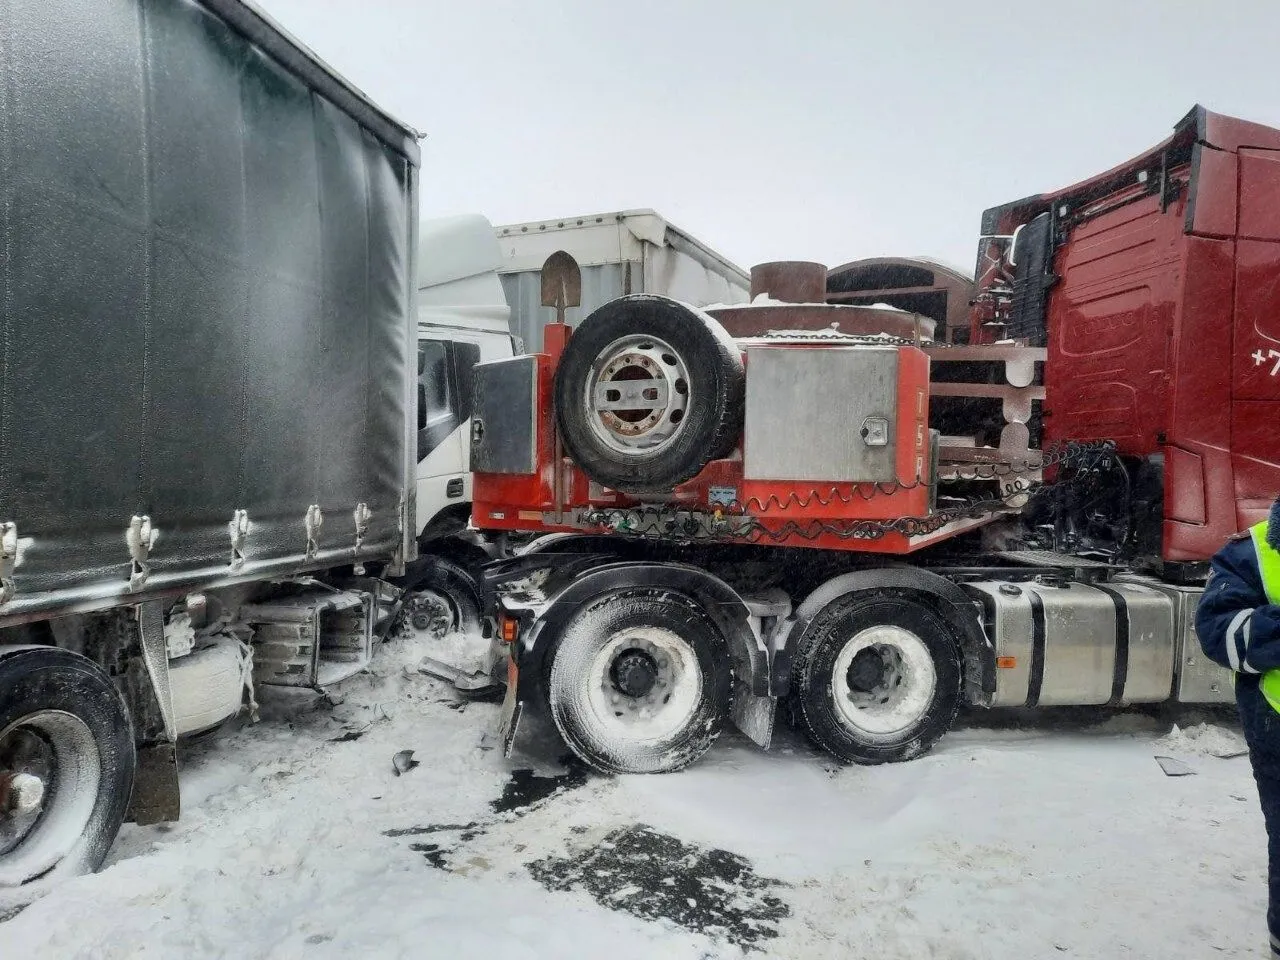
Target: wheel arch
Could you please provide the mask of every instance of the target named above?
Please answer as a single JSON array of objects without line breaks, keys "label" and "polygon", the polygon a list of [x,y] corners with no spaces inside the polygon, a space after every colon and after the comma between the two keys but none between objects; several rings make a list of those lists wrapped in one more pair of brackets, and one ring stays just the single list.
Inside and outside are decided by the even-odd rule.
[{"label": "wheel arch", "polygon": [[818,614],[834,601],[853,594],[887,592],[893,595],[915,599],[938,614],[953,627],[961,647],[965,701],[977,704],[988,703],[995,688],[995,668],[994,651],[973,602],[956,583],[937,574],[917,567],[896,566],[848,572],[829,579],[810,592],[796,610],[799,632],[794,633],[796,645],[804,638]]},{"label": "wheel arch", "polygon": [[441,508],[425,522],[417,536],[420,549],[427,549],[432,545],[451,537],[455,537],[466,530],[471,516],[471,504],[467,502],[456,502],[447,504]]},{"label": "wheel arch", "polygon": [[602,565],[578,577],[553,597],[539,614],[527,635],[527,645],[522,652],[522,670],[531,666],[541,675],[548,653],[573,617],[583,605],[606,593],[633,588],[668,589],[688,596],[702,607],[724,638],[729,650],[736,678],[745,683],[754,695],[767,695],[769,691],[769,654],[762,640],[751,627],[749,609],[739,594],[721,579],[699,568],[680,564],[640,562],[614,562]]}]

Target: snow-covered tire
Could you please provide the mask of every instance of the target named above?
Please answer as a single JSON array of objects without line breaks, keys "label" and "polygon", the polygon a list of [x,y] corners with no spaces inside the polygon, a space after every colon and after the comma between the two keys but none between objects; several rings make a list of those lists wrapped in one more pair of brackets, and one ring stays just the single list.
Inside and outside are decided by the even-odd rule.
[{"label": "snow-covered tire", "polygon": [[212,645],[192,652],[169,662],[169,680],[177,735],[186,736],[210,730],[236,715],[242,706],[244,691],[244,655],[236,638],[223,635]]},{"label": "snow-covered tire", "polygon": [[[78,654],[52,647],[0,648],[0,776],[21,774],[39,781],[39,788],[26,796],[40,798],[23,815],[12,811],[21,800],[8,788],[0,798],[8,812],[0,816],[0,890],[16,887],[38,879],[53,880],[95,871],[102,864],[126,814],[135,775],[136,759],[132,727],[125,702],[109,677],[98,665]],[[29,778],[23,786],[35,786]]]},{"label": "snow-covered tire", "polygon": [[[403,585],[409,593],[409,616],[412,624],[415,616],[415,595],[421,602],[417,606],[439,607],[444,611],[434,632],[442,637],[450,633],[479,633],[481,622],[481,592],[477,573],[453,561],[440,556],[427,556],[417,562],[403,581]],[[416,629],[428,629],[415,625]]]},{"label": "snow-covered tire", "polygon": [[548,704],[557,729],[574,753],[593,768],[608,773],[663,773],[677,770],[699,759],[717,738],[730,705],[731,671],[726,643],[713,623],[688,596],[664,590],[633,588],[605,595],[586,605],[568,622],[553,651],[548,681]]},{"label": "snow-covered tire", "polygon": [[[709,461],[729,455],[739,441],[744,415],[744,371],[739,351],[722,327],[704,313],[665,297],[638,295],[613,300],[587,316],[573,333],[558,364],[555,381],[555,410],[565,446],[581,469],[592,479],[609,488],[626,491],[669,489],[695,476]],[[653,396],[628,398],[619,393],[638,383],[652,386]],[[632,403],[626,409],[604,408],[602,403]]]},{"label": "snow-covered tire", "polygon": [[797,645],[792,674],[792,711],[817,745],[844,763],[875,764],[908,760],[926,753],[952,727],[962,696],[961,656],[958,641],[943,619],[926,606],[907,598],[852,594],[834,600],[815,617]]}]

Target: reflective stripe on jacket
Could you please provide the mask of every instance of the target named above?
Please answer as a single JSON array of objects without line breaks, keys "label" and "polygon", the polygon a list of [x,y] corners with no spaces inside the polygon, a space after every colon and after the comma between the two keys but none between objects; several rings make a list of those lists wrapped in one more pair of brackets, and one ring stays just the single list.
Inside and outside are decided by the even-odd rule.
[{"label": "reflective stripe on jacket", "polygon": [[1249,535],[1229,541],[1212,560],[1210,577],[1197,611],[1196,628],[1204,653],[1214,661],[1241,674],[1258,674],[1280,667],[1280,557],[1272,533],[1280,529],[1280,501],[1276,502],[1268,520],[1250,530]]}]

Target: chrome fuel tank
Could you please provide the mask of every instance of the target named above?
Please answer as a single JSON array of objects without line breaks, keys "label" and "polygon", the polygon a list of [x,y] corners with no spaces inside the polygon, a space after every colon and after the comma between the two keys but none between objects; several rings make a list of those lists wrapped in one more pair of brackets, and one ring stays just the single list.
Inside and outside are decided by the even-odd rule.
[{"label": "chrome fuel tank", "polygon": [[1112,705],[1166,701],[1172,696],[1180,610],[1174,598],[1146,583],[1123,581],[1093,584],[1058,579],[1041,578],[1014,582],[992,580],[962,584],[982,609],[984,623],[997,657],[997,687],[991,706]]}]

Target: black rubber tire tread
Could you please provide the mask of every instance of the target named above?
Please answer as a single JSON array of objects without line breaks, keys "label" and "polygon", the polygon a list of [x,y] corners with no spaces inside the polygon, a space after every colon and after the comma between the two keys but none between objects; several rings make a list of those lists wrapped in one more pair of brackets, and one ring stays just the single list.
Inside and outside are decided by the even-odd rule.
[{"label": "black rubber tire tread", "polygon": [[479,578],[479,568],[493,559],[479,544],[455,537],[450,537],[423,545],[420,549],[423,556],[439,556],[464,569],[473,578]]},{"label": "black rubber tire tread", "polygon": [[[938,613],[915,600],[903,597],[859,593],[843,595],[830,603],[816,616],[796,646],[792,670],[791,713],[817,746],[842,762],[870,765],[911,760],[928,752],[953,724],[961,704],[963,676],[959,641]],[[838,654],[846,641],[865,628],[886,624],[901,626],[915,633],[931,651],[937,676],[934,699],[921,721],[891,741],[861,737],[840,720],[832,695],[831,673]]]},{"label": "black rubber tire tread", "polygon": [[[96,663],[78,654],[54,647],[0,648],[0,731],[24,717],[43,710],[63,711],[79,718],[89,729],[100,752],[102,772],[98,793],[88,824],[77,845],[47,873],[65,877],[94,872],[102,865],[127,813],[136,772],[136,755],[132,724],[125,701],[111,679]],[[23,883],[39,879],[28,876]]]},{"label": "black rubber tire tread", "polygon": [[[729,336],[715,320],[679,302],[664,297],[637,295],[614,300],[597,309],[580,323],[569,340],[558,366],[554,391],[557,420],[566,450],[589,477],[608,488],[624,491],[666,491],[694,477],[709,461],[730,455],[740,440],[744,415],[744,372],[740,354]],[[644,334],[664,341],[682,355],[690,371],[690,403],[678,434],[670,445],[655,452],[620,453],[605,446],[592,431],[581,404],[593,363],[610,344],[623,337]]]},{"label": "black rubber tire tread", "polygon": [[[688,596],[663,589],[632,588],[605,594],[584,607],[566,624],[550,654],[547,685],[550,713],[565,743],[583,762],[603,773],[666,773],[681,769],[701,758],[719,736],[730,710],[732,671],[727,644],[710,618]],[[696,653],[702,677],[702,699],[686,726],[668,739],[643,743],[610,743],[593,726],[594,716],[575,694],[584,664],[618,629],[646,625],[667,628],[687,641]]]},{"label": "black rubber tire tread", "polygon": [[448,595],[457,607],[459,622],[454,625],[454,629],[460,632],[476,631],[480,628],[482,599],[478,570],[471,570],[461,564],[441,556],[424,556],[413,562],[401,584],[405,589],[412,591],[431,589]]}]

